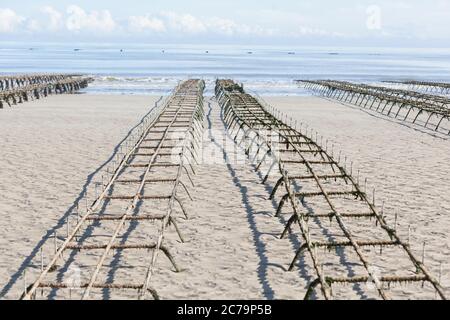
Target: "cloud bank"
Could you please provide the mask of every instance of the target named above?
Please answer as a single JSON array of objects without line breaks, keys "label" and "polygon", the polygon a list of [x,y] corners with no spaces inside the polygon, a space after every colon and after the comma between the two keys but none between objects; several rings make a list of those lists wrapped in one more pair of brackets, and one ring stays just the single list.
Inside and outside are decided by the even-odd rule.
[{"label": "cloud bank", "polygon": [[68,31],[77,32],[86,31],[91,32],[95,32],[106,33],[113,32],[116,28],[116,23],[111,14],[108,10],[87,12],[80,7],[75,5],[72,5],[67,8],[67,12],[68,16],[66,22],[66,27]]},{"label": "cloud bank", "polygon": [[26,19],[23,17],[19,15],[14,11],[10,9],[5,8],[7,9],[0,8],[0,33],[10,33],[14,32],[24,23]]},{"label": "cloud bank", "polygon": [[[274,36],[287,33],[279,30],[255,24],[240,23],[231,19],[213,16],[203,17],[190,14],[171,11],[164,11],[154,14],[132,15],[124,19],[116,19],[109,10],[93,11],[88,11],[76,5],[69,5],[64,13],[51,6],[42,6],[40,19],[36,17],[22,17],[14,11],[8,8],[0,9],[0,33],[6,34],[11,33],[29,33],[38,34],[50,31],[56,34],[70,33],[78,35],[100,36],[111,35],[134,36],[138,34],[160,36],[184,36],[220,35],[227,37],[248,37],[252,36],[261,37]],[[313,28],[298,27],[297,35],[305,35],[305,30],[317,30]],[[321,34],[327,34],[324,30]],[[317,34],[317,32],[306,32]]]},{"label": "cloud bank", "polygon": [[0,40],[45,40],[82,41],[86,40],[103,41],[163,41],[251,43],[280,43],[301,45],[316,44],[328,45],[343,44],[359,45],[363,42],[367,45],[386,43],[397,45],[408,42],[413,45],[431,43],[441,46],[450,45],[450,35],[447,31],[450,27],[450,0],[431,0],[427,2],[378,0],[375,5],[371,0],[340,2],[323,0],[316,3],[285,0],[271,7],[264,5],[257,7],[246,4],[239,5],[242,10],[229,10],[237,4],[231,0],[223,4],[224,10],[200,9],[199,7],[183,8],[197,13],[181,12],[162,9],[170,6],[169,2],[153,12],[144,9],[140,11],[138,5],[126,7],[105,4],[110,10],[97,6],[95,10],[89,10],[78,5],[60,5],[56,7],[45,5],[26,11],[27,15],[22,14],[20,6],[13,4],[9,7],[0,8]]}]

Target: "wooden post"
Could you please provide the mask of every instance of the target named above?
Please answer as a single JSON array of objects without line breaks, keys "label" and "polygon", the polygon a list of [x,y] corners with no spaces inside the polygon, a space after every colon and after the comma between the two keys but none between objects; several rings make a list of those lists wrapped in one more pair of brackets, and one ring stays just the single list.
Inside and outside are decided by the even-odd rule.
[{"label": "wooden post", "polygon": [[54,234],[54,252],[56,255],[57,251],[57,232],[55,229]]},{"label": "wooden post", "polygon": [[69,215],[66,219],[66,224],[67,238],[69,238],[70,232],[70,226]]},{"label": "wooden post", "polygon": [[411,225],[409,225],[408,228],[408,240],[407,245],[410,246],[411,232]]},{"label": "wooden post", "polygon": [[25,295],[29,294],[28,293],[27,279],[26,276],[26,268],[23,272],[23,276],[24,290]]}]

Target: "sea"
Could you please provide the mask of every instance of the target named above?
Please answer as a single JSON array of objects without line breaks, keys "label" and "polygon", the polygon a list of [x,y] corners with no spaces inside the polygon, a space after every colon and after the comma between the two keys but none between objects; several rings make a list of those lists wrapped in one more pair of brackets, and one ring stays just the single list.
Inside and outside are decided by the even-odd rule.
[{"label": "sea", "polygon": [[47,73],[72,73],[92,76],[95,80],[85,91],[86,93],[107,94],[165,95],[169,93],[179,81],[189,78],[200,78],[212,85],[217,78],[232,78],[241,83],[248,89],[262,96],[292,96],[303,95],[307,93],[294,81],[302,79],[334,79],[370,83],[395,80],[418,80],[450,82],[450,49],[418,48],[321,47],[280,46],[183,45],[151,44],[46,43],[0,42],[0,74]]}]

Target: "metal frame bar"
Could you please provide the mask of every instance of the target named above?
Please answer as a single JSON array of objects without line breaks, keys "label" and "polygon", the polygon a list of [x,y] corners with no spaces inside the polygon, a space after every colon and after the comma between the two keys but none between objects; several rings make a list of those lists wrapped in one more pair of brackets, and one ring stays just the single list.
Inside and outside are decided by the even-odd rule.
[{"label": "metal frame bar", "polygon": [[77,75],[25,75],[21,76],[6,76],[0,77],[0,110],[6,102],[9,106],[14,105],[36,99],[46,97],[51,94],[57,94],[72,93],[87,87],[93,80],[92,78],[84,77]]},{"label": "metal frame bar", "polygon": [[[314,181],[320,192],[311,195],[323,197],[331,210],[330,214],[313,216],[317,218],[334,219],[348,241],[342,242],[334,242],[326,241],[322,246],[335,247],[348,247],[352,248],[367,273],[365,277],[373,282],[381,298],[386,299],[390,298],[382,285],[383,281],[374,274],[371,264],[360,247],[381,245],[378,240],[363,242],[356,240],[353,235],[356,230],[350,230],[343,218],[375,218],[377,228],[385,232],[388,240],[380,243],[397,247],[404,252],[405,256],[422,276],[420,280],[430,283],[441,298],[445,299],[442,287],[426,268],[412,253],[408,244],[403,243],[398,236],[396,230],[388,226],[384,216],[378,213],[374,204],[369,201],[366,194],[362,192],[359,185],[347,170],[313,139],[291,127],[268,111],[259,100],[245,93],[242,88],[236,89],[236,84],[230,80],[218,80],[216,84],[216,98],[223,109],[224,119],[230,133],[236,136],[243,135],[239,143],[246,141],[252,141],[246,150],[249,157],[252,144],[257,144],[259,153],[263,147],[265,154],[263,158],[268,157],[273,158],[273,163],[264,180],[266,183],[268,174],[274,169],[274,164],[278,164],[278,173],[282,177],[278,180],[277,189],[282,183],[287,191],[281,202],[289,200],[293,213],[282,235],[283,237],[295,221],[299,225],[304,244],[296,253],[291,268],[301,252],[306,250],[310,256],[318,279],[309,285],[308,293],[316,286],[320,285],[321,291],[325,299],[332,299],[332,293],[329,277],[324,274],[316,252],[317,242],[312,240],[309,230],[308,220],[314,215],[303,213],[299,206],[299,193],[295,192],[293,182],[298,182],[306,179]],[[306,153],[298,147],[298,143],[309,145],[311,149],[318,150],[322,160],[325,159],[331,170],[344,179],[349,188],[342,192],[329,192],[321,182],[328,177],[316,173],[316,163],[307,157],[311,152]],[[342,213],[335,207],[332,195],[343,196],[350,192],[354,197],[352,201],[364,204],[369,213],[352,214]],[[273,142],[264,131],[277,133],[286,149],[296,151],[291,154],[298,156],[299,161],[285,161],[283,154],[277,155],[273,147]],[[289,171],[295,167],[302,167],[307,170],[308,175],[302,176],[290,176]],[[355,276],[344,282],[352,282],[359,277]],[[320,85],[320,90],[328,89]],[[270,197],[275,197],[276,189]],[[258,171],[264,159],[257,167]],[[396,282],[394,277],[391,282]]]},{"label": "metal frame bar", "polygon": [[[372,86],[364,84],[358,84],[344,81],[326,80],[319,80],[315,81],[305,80],[299,80],[298,83],[307,89],[329,98],[338,100],[375,111],[389,117],[399,118],[402,121],[407,121],[450,136],[450,99],[446,97],[417,92],[409,90],[404,90],[378,86]],[[426,118],[419,124],[418,120],[421,115],[425,115]],[[438,119],[432,125],[429,123],[433,117]],[[406,113],[404,117],[399,114],[405,109]],[[444,120],[447,120],[447,126],[443,126]],[[373,108],[376,102],[378,102],[376,109]],[[397,112],[393,113],[394,108],[397,108]],[[356,101],[352,100],[357,95]],[[373,103],[368,107],[369,102]],[[337,97],[336,93],[341,93]],[[351,99],[347,99],[350,95]]]},{"label": "metal frame bar", "polygon": [[[126,221],[161,221],[161,228],[157,235],[158,239],[151,247],[147,245],[145,249],[152,249],[152,268],[156,263],[157,251],[163,251],[177,271],[181,270],[176,264],[168,249],[163,244],[164,233],[169,225],[173,224],[180,238],[184,242],[173,215],[174,206],[177,202],[187,219],[187,213],[177,194],[180,185],[192,200],[191,195],[181,178],[185,176],[193,183],[185,164],[193,168],[190,158],[195,158],[195,146],[199,144],[200,135],[198,131],[202,129],[204,116],[203,103],[204,82],[199,80],[189,80],[180,84],[166,102],[152,112],[144,122],[146,127],[137,141],[125,155],[102,192],[87,210],[86,214],[82,216],[62,244],[57,249],[49,264],[44,268],[35,282],[27,289],[22,298],[28,300],[34,297],[38,288],[49,287],[55,289],[64,287],[64,283],[54,283],[43,286],[47,275],[52,271],[54,271],[58,261],[65,251],[76,252],[82,250],[102,250],[102,254],[91,275],[89,281],[85,284],[82,299],[88,299],[93,288],[119,288],[113,284],[97,285],[97,279],[110,250],[119,250],[144,249],[142,245],[117,243],[116,240]],[[173,164],[157,163],[159,154],[165,149],[163,145],[169,138],[169,133],[172,126],[183,122],[185,137],[177,141],[182,143],[180,152],[175,153],[180,159],[176,165],[177,171],[177,178],[151,178],[152,168],[157,167],[173,167]],[[125,171],[136,158],[136,153],[146,141],[148,136],[154,134],[153,128],[160,127],[160,123],[165,123],[166,129],[157,141],[154,151],[150,155],[144,172],[139,179],[120,178]],[[105,223],[109,221],[117,223],[106,244],[92,245],[74,242],[85,223],[100,222]],[[168,211],[163,215],[137,215],[133,214],[139,202],[144,200],[167,201]],[[118,215],[96,214],[101,206],[118,199],[131,201],[124,214]],[[171,184],[171,194],[149,196],[143,195],[144,186],[150,184],[167,184]],[[116,184],[139,184],[136,192],[131,196],[115,196],[112,192]],[[140,299],[150,292],[154,296],[154,290],[149,285],[149,279],[147,277],[139,287],[128,285],[128,288],[137,288]],[[159,121],[170,116],[170,121]],[[184,121],[185,117],[189,117],[189,122]],[[92,223],[87,225],[95,227]]]}]

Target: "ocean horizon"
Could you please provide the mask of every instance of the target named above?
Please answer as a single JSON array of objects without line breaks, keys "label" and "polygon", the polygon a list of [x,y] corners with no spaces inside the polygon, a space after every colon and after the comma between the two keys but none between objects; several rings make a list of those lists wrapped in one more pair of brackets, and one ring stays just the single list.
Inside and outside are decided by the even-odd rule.
[{"label": "ocean horizon", "polygon": [[42,43],[2,42],[0,46],[0,69],[2,74],[45,73],[78,73],[92,76],[96,81],[83,92],[98,94],[132,94],[155,95],[168,94],[178,82],[190,78],[200,78],[211,84],[216,78],[232,78],[243,83],[249,89],[261,95],[286,96],[307,94],[294,81],[300,79],[334,79],[372,83],[394,80],[450,81],[450,49],[385,48],[353,47],[250,46],[212,45],[113,44],[71,43]]}]

